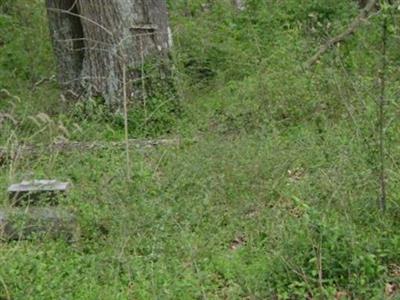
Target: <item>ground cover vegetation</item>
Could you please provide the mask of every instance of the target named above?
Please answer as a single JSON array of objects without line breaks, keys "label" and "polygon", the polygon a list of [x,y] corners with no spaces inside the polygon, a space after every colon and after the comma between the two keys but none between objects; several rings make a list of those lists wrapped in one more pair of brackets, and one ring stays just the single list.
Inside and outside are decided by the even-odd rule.
[{"label": "ground cover vegetation", "polygon": [[[359,12],[357,2],[346,0],[270,0],[266,1],[248,0],[244,11],[236,11],[229,1],[176,0],[168,3],[174,36],[173,61],[173,90],[152,93],[145,108],[140,102],[132,103],[129,112],[129,139],[179,138],[179,144],[149,148],[135,148],[130,151],[131,174],[126,172],[126,152],[106,143],[124,140],[124,118],[109,111],[99,98],[72,102],[62,97],[53,76],[56,72],[43,2],[34,0],[0,0],[0,145],[8,151],[0,159],[0,200],[3,206],[8,206],[6,188],[11,183],[25,179],[52,178],[72,181],[73,188],[62,204],[77,213],[81,227],[81,240],[72,244],[62,240],[42,239],[4,243],[0,246],[0,298],[5,299],[335,299],[394,299],[400,282],[400,199],[400,143],[399,120],[400,54],[399,9],[384,4],[348,39],[332,48],[310,69],[303,65],[327,39],[343,31]],[[379,115],[384,19],[387,23],[384,119],[384,164],[387,183],[387,209],[383,213],[378,206],[380,191]],[[106,146],[86,151],[51,149],[46,145],[61,141],[101,142]],[[20,144],[37,145],[35,153],[14,154]]]}]

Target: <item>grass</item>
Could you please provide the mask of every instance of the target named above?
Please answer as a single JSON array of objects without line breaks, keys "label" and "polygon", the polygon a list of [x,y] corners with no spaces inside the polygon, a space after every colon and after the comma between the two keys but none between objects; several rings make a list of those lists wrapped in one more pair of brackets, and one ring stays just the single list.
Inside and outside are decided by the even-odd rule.
[{"label": "grass", "polygon": [[[132,153],[135,173],[133,183],[126,185],[124,170],[124,154],[112,149],[93,153],[43,156],[35,163],[28,161],[18,161],[17,170],[29,170],[38,177],[67,179],[73,181],[74,189],[64,204],[74,209],[79,216],[82,229],[82,240],[74,246],[60,241],[40,241],[11,243],[3,247],[1,277],[14,298],[23,298],[27,293],[34,298],[109,299],[144,298],[265,298],[279,290],[281,296],[314,292],[317,286],[316,247],[322,247],[325,295],[333,295],[335,289],[353,291],[360,297],[371,295],[382,295],[382,288],[392,279],[387,266],[398,263],[398,247],[400,241],[396,232],[397,215],[382,217],[375,210],[375,178],[368,178],[369,169],[348,158],[349,147],[345,140],[338,144],[337,132],[333,129],[328,143],[336,143],[336,149],[325,146],[335,163],[327,162],[321,147],[313,141],[314,131],[299,129],[287,136],[273,134],[266,136],[255,135],[238,137],[223,141],[220,135],[209,136],[195,144],[141,153]],[[234,251],[231,247],[239,240],[243,239]]]},{"label": "grass", "polygon": [[[176,80],[181,101],[180,118],[161,111],[146,133],[135,118],[140,116],[140,108],[131,115],[130,138],[181,137],[182,143],[176,146],[162,146],[150,149],[133,149],[130,155],[133,177],[127,182],[125,152],[113,147],[90,151],[50,152],[44,146],[56,140],[107,141],[122,140],[124,134],[120,119],[108,115],[105,107],[95,101],[77,105],[61,104],[56,82],[46,82],[33,90],[35,82],[54,73],[43,12],[38,1],[27,25],[20,22],[28,12],[26,1],[17,0],[23,17],[14,12],[0,14],[4,44],[0,49],[0,88],[7,89],[0,94],[0,110],[10,116],[1,121],[0,142],[10,148],[21,142],[44,145],[39,155],[21,156],[0,166],[0,200],[7,206],[5,186],[26,178],[53,178],[72,181],[73,189],[62,205],[76,212],[83,235],[78,243],[70,244],[64,241],[42,239],[4,243],[0,249],[0,296],[6,299],[272,299],[332,299],[341,294],[350,299],[384,299],[387,284],[399,285],[399,163],[400,158],[397,97],[398,83],[397,39],[391,42],[386,141],[389,209],[385,215],[377,210],[378,184],[375,98],[377,94],[374,78],[378,65],[379,21],[373,21],[347,44],[329,54],[313,72],[300,70],[298,62],[305,60],[324,34],[324,29],[309,30],[318,24],[312,17],[305,22],[300,21],[311,12],[323,21],[321,27],[330,22],[338,29],[357,11],[346,1],[331,1],[326,7],[310,0],[300,9],[296,1],[283,1],[270,13],[249,1],[257,13],[238,16],[219,3],[211,12],[204,12],[196,0],[189,4],[192,16],[184,16],[184,1],[171,4],[171,16],[176,33]],[[27,67],[24,41],[30,36],[34,41],[45,40],[35,51],[37,59],[29,62],[34,67]],[[3,63],[11,55],[13,61]]]}]

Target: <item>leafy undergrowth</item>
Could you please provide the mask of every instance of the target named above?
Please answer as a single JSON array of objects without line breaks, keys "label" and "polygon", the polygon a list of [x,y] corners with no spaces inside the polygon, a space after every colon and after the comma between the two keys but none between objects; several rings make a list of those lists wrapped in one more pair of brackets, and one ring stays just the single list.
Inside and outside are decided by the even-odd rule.
[{"label": "leafy undergrowth", "polygon": [[[0,16],[0,90],[0,142],[9,150],[22,143],[41,145],[38,152],[0,159],[0,198],[3,205],[8,207],[6,187],[11,183],[25,179],[52,178],[71,181],[74,187],[61,204],[76,212],[81,228],[81,240],[72,244],[59,240],[43,239],[3,243],[0,248],[0,297],[7,299],[341,299],[382,299],[395,296],[400,283],[399,186],[399,110],[396,100],[399,83],[398,40],[391,42],[387,111],[386,142],[389,210],[383,215],[377,208],[378,190],[378,171],[375,99],[378,93],[374,75],[379,68],[379,17],[357,33],[353,40],[328,55],[315,70],[305,71],[299,66],[326,34],[335,34],[356,12],[355,6],[347,1],[306,1],[306,5],[289,0],[267,9],[257,1],[249,1],[250,11],[241,15],[227,8],[228,0],[209,8],[198,1],[171,3],[171,16],[176,33],[175,59],[177,93],[180,99],[179,118],[167,111],[154,110],[155,122],[144,125],[139,122],[144,113],[139,106],[131,116],[130,138],[152,137],[181,138],[179,145],[130,150],[132,179],[127,176],[126,152],[106,144],[111,141],[122,141],[124,135],[120,117],[110,115],[105,106],[93,99],[81,104],[63,102],[54,80],[40,82],[54,73],[44,15],[38,0],[32,4],[34,13],[29,14],[28,1],[17,1],[5,1]],[[51,151],[45,146],[56,141],[101,141],[106,147],[82,151]],[[45,41],[35,48],[35,60],[25,58],[30,45],[23,41]]]},{"label": "leafy undergrowth", "polygon": [[398,281],[398,274],[392,272],[394,267],[398,268],[400,240],[397,229],[399,212],[394,206],[387,215],[381,216],[375,209],[376,192],[375,183],[361,146],[356,147],[343,137],[343,131],[336,128],[329,131],[323,144],[318,141],[313,130],[301,128],[283,135],[277,133],[248,135],[224,140],[223,136],[211,135],[193,144],[131,153],[134,175],[131,182],[126,182],[124,153],[114,148],[87,153],[76,152],[65,155],[45,154],[36,159],[22,158],[9,167],[4,167],[1,179],[3,187],[27,171],[41,178],[57,178],[73,181],[73,189],[62,205],[74,210],[79,217],[82,239],[73,245],[60,241],[43,240],[3,244],[1,251],[3,294],[20,300],[28,295],[38,299],[68,298],[75,299],[232,298],[268,298],[278,294],[282,299],[308,295],[331,298],[340,291],[359,298],[382,297],[386,283]]}]

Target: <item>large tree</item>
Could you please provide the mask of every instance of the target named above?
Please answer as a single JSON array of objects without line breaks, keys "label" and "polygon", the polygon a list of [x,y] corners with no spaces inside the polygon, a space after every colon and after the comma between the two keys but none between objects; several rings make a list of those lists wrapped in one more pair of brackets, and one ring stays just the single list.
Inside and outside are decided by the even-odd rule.
[{"label": "large tree", "polygon": [[123,78],[126,78],[129,95],[135,92],[135,87],[133,83],[139,79],[143,62],[151,58],[162,61],[166,58],[170,44],[167,7],[165,0],[46,0],[51,35],[58,67],[59,81],[64,90],[77,95],[102,96],[113,108],[119,108],[121,104],[122,87],[124,83]]}]

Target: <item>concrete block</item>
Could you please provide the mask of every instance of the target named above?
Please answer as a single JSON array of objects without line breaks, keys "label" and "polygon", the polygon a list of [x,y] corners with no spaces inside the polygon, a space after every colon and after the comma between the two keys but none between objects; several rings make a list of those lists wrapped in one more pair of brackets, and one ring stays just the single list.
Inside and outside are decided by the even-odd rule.
[{"label": "concrete block", "polygon": [[36,180],[32,181],[24,181],[20,183],[11,185],[8,189],[9,199],[13,206],[43,205],[45,204],[54,205],[58,204],[59,197],[66,194],[69,188],[69,183],[65,182],[61,182],[54,180]]}]

